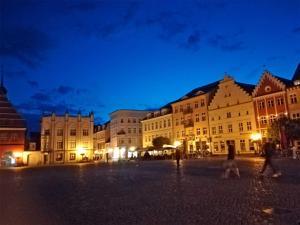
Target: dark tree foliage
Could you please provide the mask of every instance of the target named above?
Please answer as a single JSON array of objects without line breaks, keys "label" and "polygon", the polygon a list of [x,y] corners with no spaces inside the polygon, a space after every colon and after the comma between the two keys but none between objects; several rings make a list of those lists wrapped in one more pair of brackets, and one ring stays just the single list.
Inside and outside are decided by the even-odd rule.
[{"label": "dark tree foliage", "polygon": [[169,145],[171,143],[169,138],[160,136],[161,137],[158,137],[154,138],[152,142],[153,146],[153,147],[157,148],[161,148],[164,147],[162,146],[166,144]]},{"label": "dark tree foliage", "polygon": [[280,141],[280,129],[284,131],[286,135],[288,142],[291,142],[295,140],[300,138],[300,119],[292,119],[285,117],[284,118],[280,118],[272,123],[268,128],[268,136],[274,140],[279,141]]}]

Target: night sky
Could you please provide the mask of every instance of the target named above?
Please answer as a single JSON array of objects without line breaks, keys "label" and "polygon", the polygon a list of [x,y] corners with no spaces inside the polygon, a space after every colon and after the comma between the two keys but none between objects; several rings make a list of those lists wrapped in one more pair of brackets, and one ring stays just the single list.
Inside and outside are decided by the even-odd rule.
[{"label": "night sky", "polygon": [[18,109],[28,119],[31,130],[37,129],[38,117],[44,112],[64,113],[66,109],[71,113],[95,111],[96,123],[108,121],[109,113],[117,109],[154,109],[178,98],[197,87],[223,78],[225,72],[241,82],[256,84],[265,68],[280,77],[291,78],[300,60],[300,0],[289,0],[249,1],[185,0],[180,1],[170,0],[147,0],[143,1],[113,0],[1,0],[1,30],[0,63],[4,66],[5,82],[9,98]]}]

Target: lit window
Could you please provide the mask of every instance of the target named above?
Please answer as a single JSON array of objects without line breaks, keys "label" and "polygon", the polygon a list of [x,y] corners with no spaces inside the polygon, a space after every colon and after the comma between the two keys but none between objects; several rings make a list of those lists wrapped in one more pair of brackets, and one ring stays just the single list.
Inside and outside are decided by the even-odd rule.
[{"label": "lit window", "polygon": [[63,142],[59,141],[58,143],[57,141],[57,149],[63,149]]},{"label": "lit window", "polygon": [[229,124],[228,127],[228,132],[231,133],[233,132],[233,129],[231,124]]},{"label": "lit window", "polygon": [[221,124],[219,127],[219,133],[222,134],[223,132],[223,128]]},{"label": "lit window", "polygon": [[74,153],[70,153],[70,155],[69,159],[71,160],[75,160],[76,158],[76,154]]},{"label": "lit window", "polygon": [[243,130],[243,123],[241,121],[239,124],[239,131],[242,132]]},{"label": "lit window", "polygon": [[197,128],[196,130],[196,134],[199,135],[200,135],[200,128]]}]

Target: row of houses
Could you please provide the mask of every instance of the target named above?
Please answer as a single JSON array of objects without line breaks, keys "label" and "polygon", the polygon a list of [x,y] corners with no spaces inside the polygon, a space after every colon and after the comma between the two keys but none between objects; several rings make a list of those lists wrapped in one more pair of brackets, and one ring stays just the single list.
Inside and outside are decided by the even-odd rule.
[{"label": "row of houses", "polygon": [[[292,119],[300,118],[300,63],[292,78],[288,79],[277,76],[268,71],[264,71],[260,79],[256,85],[239,82],[226,73],[222,79],[194,89],[176,100],[171,102],[156,110],[116,110],[110,114],[110,119],[106,124],[94,125],[94,114],[84,115],[80,113],[73,115],[66,113],[62,115],[51,114],[43,116],[41,122],[41,141],[40,145],[41,163],[45,164],[58,163],[66,163],[91,160],[124,159],[137,157],[150,149],[154,155],[153,140],[158,137],[165,137],[181,148],[186,155],[208,151],[212,154],[226,154],[225,145],[226,141],[230,141],[235,147],[239,154],[252,154],[259,149],[256,140],[267,137],[267,128],[276,119],[282,117],[288,117]],[[7,92],[2,82],[0,88],[0,158],[6,151],[15,152],[15,156],[22,152],[26,127],[25,122],[7,99]]]}]

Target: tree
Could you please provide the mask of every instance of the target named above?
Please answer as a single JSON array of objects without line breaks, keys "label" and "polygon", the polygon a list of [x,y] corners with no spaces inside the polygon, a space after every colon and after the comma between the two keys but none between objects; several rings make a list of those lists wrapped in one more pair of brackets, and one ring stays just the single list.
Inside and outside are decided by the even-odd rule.
[{"label": "tree", "polygon": [[300,138],[300,119],[292,119],[285,117],[284,118],[280,118],[272,123],[268,128],[268,137],[272,138],[273,140],[280,141],[280,131],[283,129],[287,138],[288,143]]},{"label": "tree", "polygon": [[161,137],[157,137],[153,139],[152,143],[155,148],[162,148],[164,144],[169,145],[171,143],[169,138],[160,136]]}]

